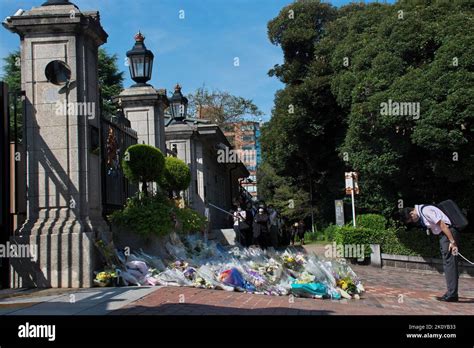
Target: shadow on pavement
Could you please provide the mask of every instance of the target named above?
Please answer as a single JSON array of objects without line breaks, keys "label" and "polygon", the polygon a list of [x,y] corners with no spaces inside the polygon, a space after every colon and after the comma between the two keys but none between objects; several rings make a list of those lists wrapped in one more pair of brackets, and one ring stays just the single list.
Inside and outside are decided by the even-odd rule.
[{"label": "shadow on pavement", "polygon": [[247,308],[233,308],[200,304],[173,303],[171,304],[164,304],[158,307],[136,306],[118,310],[109,314],[112,315],[179,315],[177,316],[186,315],[244,315],[286,315],[329,315],[335,312],[332,311],[324,310],[306,310],[295,308],[282,308],[278,307],[260,308],[251,309]]}]

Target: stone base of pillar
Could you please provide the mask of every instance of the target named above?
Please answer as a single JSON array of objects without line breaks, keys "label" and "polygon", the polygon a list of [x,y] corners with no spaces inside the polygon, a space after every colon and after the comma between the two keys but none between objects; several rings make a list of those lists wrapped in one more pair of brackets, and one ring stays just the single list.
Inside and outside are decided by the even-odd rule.
[{"label": "stone base of pillar", "polygon": [[16,243],[25,247],[29,245],[33,257],[27,258],[12,257],[10,260],[10,286],[13,288],[29,288],[33,287],[42,288],[85,288],[93,286],[94,272],[98,259],[97,251],[94,242],[96,238],[96,233],[93,232],[50,234],[11,237],[10,244]]}]

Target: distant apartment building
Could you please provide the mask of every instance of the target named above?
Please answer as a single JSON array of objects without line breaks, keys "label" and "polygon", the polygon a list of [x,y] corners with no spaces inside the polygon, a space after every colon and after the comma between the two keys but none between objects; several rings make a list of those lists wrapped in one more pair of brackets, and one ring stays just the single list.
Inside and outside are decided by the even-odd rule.
[{"label": "distant apartment building", "polygon": [[247,121],[241,121],[227,124],[223,127],[224,133],[233,148],[232,150],[236,152],[245,166],[250,173],[248,178],[241,180],[241,186],[251,195],[253,200],[257,200],[258,198],[256,172],[261,160],[261,152],[259,140],[260,134],[259,122]]}]

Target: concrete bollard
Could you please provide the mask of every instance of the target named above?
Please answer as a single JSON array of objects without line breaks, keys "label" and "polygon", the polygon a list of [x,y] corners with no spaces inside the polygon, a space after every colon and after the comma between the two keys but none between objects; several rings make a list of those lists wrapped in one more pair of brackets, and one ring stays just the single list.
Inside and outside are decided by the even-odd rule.
[{"label": "concrete bollard", "polygon": [[375,267],[382,267],[381,252],[380,245],[378,244],[372,244],[370,245],[372,252],[370,258],[370,264]]}]

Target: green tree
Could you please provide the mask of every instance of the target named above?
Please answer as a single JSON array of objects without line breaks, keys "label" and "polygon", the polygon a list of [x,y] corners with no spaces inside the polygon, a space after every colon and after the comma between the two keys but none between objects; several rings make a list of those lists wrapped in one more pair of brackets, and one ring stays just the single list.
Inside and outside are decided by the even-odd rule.
[{"label": "green tree", "polygon": [[277,210],[281,216],[291,221],[303,219],[311,215],[311,207],[309,194],[295,185],[292,178],[278,176],[275,171],[268,162],[263,162],[259,167],[257,173],[257,179],[259,191],[259,197],[268,204],[272,204]]},{"label": "green tree", "polygon": [[106,50],[100,47],[98,57],[98,70],[99,84],[101,92],[102,104],[102,113],[105,115],[115,115],[117,107],[112,101],[112,97],[119,95],[123,88],[124,72],[120,71],[118,67],[118,58],[116,54],[112,55],[108,54]]},{"label": "green tree", "polygon": [[[471,2],[400,1],[395,4],[352,4],[336,9],[326,4],[302,0],[287,6],[268,24],[270,41],[281,46],[285,57],[284,64],[275,66],[270,73],[285,83],[285,88],[277,92],[271,121],[262,129],[262,155],[279,176],[292,179],[297,187],[313,194],[313,203],[320,216],[333,220],[333,200],[343,194],[343,172],[349,170],[359,171],[361,192],[357,199],[357,209],[368,212],[382,212],[388,215],[396,208],[401,198],[406,206],[419,202],[435,202],[452,197],[472,215],[474,208],[472,173],[474,169],[473,142],[473,107],[471,101],[474,97],[474,35],[471,29],[473,7]],[[419,113],[382,112],[383,107],[392,101],[420,107]]]},{"label": "green tree", "polygon": [[160,180],[160,178],[164,170],[165,160],[163,155],[159,149],[153,146],[144,144],[138,144],[128,147],[122,160],[122,166],[124,174],[132,183],[142,183],[142,191],[145,196],[148,196],[147,183]]},{"label": "green tree", "polygon": [[[327,52],[322,52],[316,57],[315,52],[317,45],[322,39],[326,24],[335,18],[336,12],[334,7],[314,1],[297,1],[281,10],[278,16],[268,23],[268,34],[271,42],[282,47],[285,63],[276,66],[269,72],[270,76],[275,76],[286,84],[285,88],[277,92],[271,120],[262,129],[262,150],[264,159],[275,169],[277,175],[284,177],[306,193],[310,202],[319,218],[326,219],[333,215],[333,199],[342,196],[344,164],[338,155],[337,148],[343,141],[345,130],[343,114],[331,92],[331,71]],[[294,194],[300,194],[297,189]]]},{"label": "green tree", "polygon": [[173,191],[177,194],[181,191],[185,190],[189,187],[191,179],[191,172],[189,167],[186,163],[179,159],[174,157],[165,157],[165,165],[163,173],[159,181],[161,187],[166,190]]},{"label": "green tree", "polygon": [[[20,51],[15,51],[7,55],[4,59],[4,73],[1,79],[8,84],[10,94],[10,98],[14,98],[15,92],[17,95],[21,90],[21,84]],[[14,118],[13,118],[15,107],[16,105],[17,115],[17,137],[19,142],[22,137],[23,119],[22,114],[23,114],[21,98],[18,94],[16,100],[10,99],[10,113],[11,117],[10,122],[10,140],[13,141],[14,140],[15,130]]]},{"label": "green tree", "polygon": [[231,95],[229,92],[217,90],[210,91],[204,86],[197,89],[193,94],[189,94],[187,97],[189,101],[188,109],[188,113],[197,117],[201,117],[209,120],[219,125],[231,122],[237,122],[249,117],[257,117],[263,115],[263,114],[253,102],[252,100],[237,96]]},{"label": "green tree", "polygon": [[[348,113],[348,129],[344,144],[339,150],[348,154],[351,167],[361,173],[361,196],[358,203],[368,210],[387,214],[396,209],[398,198],[410,205],[417,202],[435,202],[449,197],[455,199],[465,208],[474,209],[472,195],[473,182],[471,178],[474,166],[472,138],[474,114],[472,104],[468,101],[474,97],[473,46],[474,38],[469,22],[474,10],[468,3],[445,3],[421,1],[417,4],[407,2],[394,5],[370,4],[350,13],[345,17],[346,25],[333,26],[326,31],[331,44],[338,38],[333,55],[332,66],[335,72],[332,84],[332,91],[337,97],[340,104]],[[411,103],[420,107],[419,114],[399,114],[382,112],[382,106],[390,101]],[[352,63],[346,68],[339,63],[344,55],[349,56]],[[399,11],[403,11],[403,20],[399,19]]]},{"label": "green tree", "polygon": [[4,62],[4,73],[1,79],[9,85],[9,90],[15,92],[19,92],[21,89],[21,84],[20,51],[14,51],[3,58]]}]

